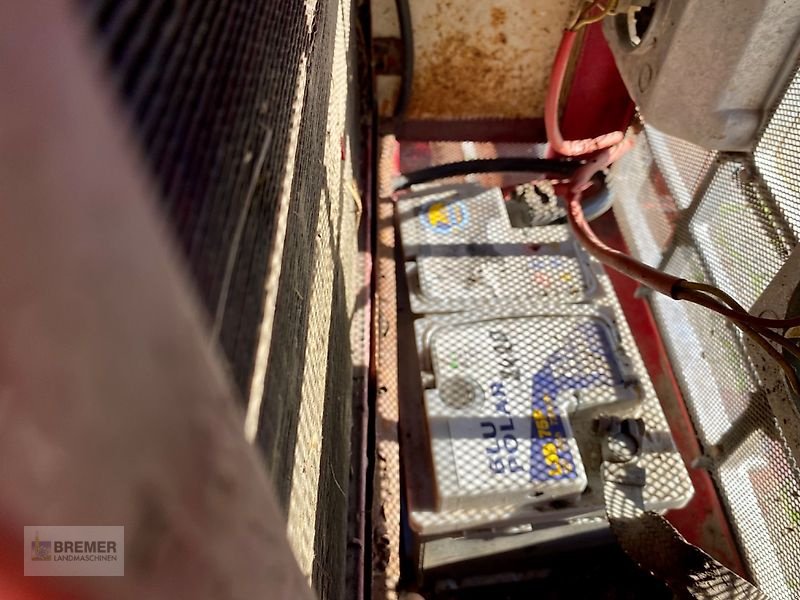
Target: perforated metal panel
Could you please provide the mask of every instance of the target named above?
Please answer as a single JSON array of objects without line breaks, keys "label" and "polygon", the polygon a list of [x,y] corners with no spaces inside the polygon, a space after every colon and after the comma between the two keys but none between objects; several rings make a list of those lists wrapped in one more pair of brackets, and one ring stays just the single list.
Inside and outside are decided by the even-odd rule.
[{"label": "perforated metal panel", "polygon": [[[222,319],[220,334],[243,392],[250,378],[262,307],[260,303],[279,215],[286,171],[293,168],[292,138],[297,139],[300,121],[291,117],[300,80],[308,77],[306,64],[314,46],[319,50],[312,77],[329,82],[337,2],[277,2],[245,3],[85,0],[81,4],[96,33],[97,42],[121,94],[161,194],[161,200],[197,282],[197,288],[212,318]],[[327,111],[329,85],[320,86],[318,98],[311,98],[303,122],[307,130]]]},{"label": "perforated metal panel", "polygon": [[[617,201],[616,214],[632,251],[643,260],[689,280],[708,281],[729,292],[748,308],[760,296],[795,247],[800,214],[800,163],[798,159],[800,147],[800,78],[795,78],[752,155],[711,153],[647,127],[632,153],[613,167],[612,187]],[[770,597],[790,599],[800,596],[800,483],[782,442],[781,426],[772,416],[756,371],[739,332],[721,318],[700,308],[653,294],[651,301],[705,451],[704,463],[714,476],[754,579]]]},{"label": "perforated metal panel", "polygon": [[755,152],[755,161],[777,204],[796,236],[800,225],[800,178],[798,174],[800,170],[800,78],[796,77],[789,86],[769,125],[763,134]]}]

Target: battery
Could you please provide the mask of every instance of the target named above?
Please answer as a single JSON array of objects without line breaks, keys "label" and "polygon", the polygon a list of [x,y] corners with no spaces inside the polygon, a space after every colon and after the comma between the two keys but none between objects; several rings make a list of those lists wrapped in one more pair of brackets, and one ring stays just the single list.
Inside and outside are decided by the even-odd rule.
[{"label": "battery", "polygon": [[[643,493],[646,510],[661,511],[685,505],[694,493],[688,472],[672,440],[666,420],[613,288],[602,266],[580,249],[567,225],[513,227],[500,189],[487,190],[470,184],[423,189],[397,201],[396,213],[412,312],[426,316],[413,321],[423,390],[422,401],[409,399],[409,410],[427,421],[427,434],[419,427],[410,446],[415,470],[406,474],[425,500],[415,507],[416,494],[409,496],[409,523],[420,541],[446,536],[503,535],[520,525],[541,529],[575,523],[576,531],[593,519],[604,519],[601,440],[592,423],[599,415],[644,419],[645,432],[638,464],[647,472]],[[429,449],[433,471],[420,471]]]},{"label": "battery", "polygon": [[412,311],[418,314],[438,313],[512,305],[519,301],[552,305],[588,301],[596,294],[597,282],[588,258],[578,246],[566,225],[555,225],[544,227],[512,227],[500,189],[482,190],[462,186],[429,191],[425,194],[397,200],[397,211]]},{"label": "battery", "polygon": [[[424,388],[424,408],[429,428],[430,449],[433,460],[433,483],[439,501],[437,510],[410,510],[410,524],[422,539],[472,530],[498,530],[518,524],[545,525],[589,518],[602,518],[605,510],[602,492],[600,440],[593,429],[593,419],[600,414],[644,418],[646,431],[640,462],[648,473],[644,494],[647,509],[659,511],[683,506],[693,495],[687,471],[669,436],[665,418],[608,280],[601,279],[600,303],[564,306],[556,310],[519,307],[511,312],[504,310],[431,316],[415,321],[415,334]],[[489,459],[502,459],[495,466],[509,472],[524,454],[528,461],[522,465],[530,471],[537,456],[537,432],[552,416],[563,429],[576,474],[574,486],[551,481],[523,481],[517,469],[515,479],[506,474],[496,476],[490,469]],[[502,434],[515,433],[507,449]],[[528,436],[516,436],[517,431],[530,432]]]},{"label": "battery", "polygon": [[609,323],[598,311],[585,314],[542,315],[523,318],[503,318],[458,322],[433,328],[422,341],[427,347],[436,388],[425,393],[425,407],[430,433],[438,501],[442,510],[504,504],[540,502],[581,493],[586,485],[585,472],[567,415],[589,406],[636,405],[642,393],[631,378],[623,376],[626,371],[617,356],[615,340]]},{"label": "battery", "polygon": [[570,306],[557,312],[503,317],[469,314],[418,320],[416,326],[418,348],[422,349],[421,358],[432,373],[435,384],[445,402],[456,403],[455,393],[462,393],[459,402],[466,402],[466,387],[453,383],[464,380],[472,381],[475,395],[491,396],[492,386],[501,379],[514,388],[515,393],[529,396],[541,388],[569,413],[609,411],[639,406],[644,394],[640,373],[636,370],[614,322],[603,308],[590,305]]}]

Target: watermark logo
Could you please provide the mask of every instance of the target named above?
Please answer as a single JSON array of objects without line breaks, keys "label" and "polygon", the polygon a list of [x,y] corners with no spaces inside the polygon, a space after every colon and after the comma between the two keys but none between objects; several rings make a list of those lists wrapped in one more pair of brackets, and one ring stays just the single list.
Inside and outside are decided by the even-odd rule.
[{"label": "watermark logo", "polygon": [[52,543],[49,541],[40,541],[38,532],[37,532],[34,540],[31,544],[31,561],[52,561]]},{"label": "watermark logo", "polygon": [[118,526],[25,526],[24,531],[25,557],[24,570],[25,576],[124,576],[124,527]]}]

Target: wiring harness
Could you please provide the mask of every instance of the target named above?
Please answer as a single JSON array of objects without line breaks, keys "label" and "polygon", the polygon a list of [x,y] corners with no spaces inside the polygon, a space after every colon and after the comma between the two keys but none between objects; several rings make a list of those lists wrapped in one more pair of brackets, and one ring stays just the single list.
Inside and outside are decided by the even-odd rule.
[{"label": "wiring harness", "polygon": [[605,169],[628,151],[633,145],[633,140],[620,131],[613,132],[591,139],[566,141],[561,134],[558,119],[558,104],[569,59],[579,29],[603,18],[613,10],[617,4],[615,0],[609,0],[605,3],[597,1],[584,3],[570,27],[564,32],[551,73],[545,108],[545,124],[549,143],[553,151],[566,157],[589,158],[573,175],[566,187],[567,216],[576,236],[586,250],[601,262],[647,287],[676,300],[681,300],[702,306],[725,317],[764,350],[781,368],[793,393],[800,394],[800,382],[794,369],[773,343],[800,360],[800,349],[790,339],[773,330],[800,326],[800,317],[775,319],[753,316],[728,294],[713,285],[685,280],[649,266],[604,244],[592,231],[584,215],[582,204],[582,194],[594,174]]}]

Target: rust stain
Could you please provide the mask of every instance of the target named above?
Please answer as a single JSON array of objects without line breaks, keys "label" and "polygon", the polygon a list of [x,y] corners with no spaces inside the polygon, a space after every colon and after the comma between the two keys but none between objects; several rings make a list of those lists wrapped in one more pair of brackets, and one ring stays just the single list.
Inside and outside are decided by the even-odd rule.
[{"label": "rust stain", "polygon": [[505,24],[507,17],[507,13],[503,8],[495,6],[491,8],[490,17],[491,15],[491,24],[493,28],[498,28]]},{"label": "rust stain", "polygon": [[560,38],[560,31],[578,0],[496,0],[486,4],[463,0],[440,0],[434,3],[427,0],[412,0],[414,11],[416,62],[408,116],[413,119],[526,118],[542,117],[549,70]]},{"label": "rust stain", "polygon": [[531,98],[542,84],[525,77],[524,71],[525,59],[524,52],[507,44],[506,36],[502,32],[492,39],[495,44],[486,44],[486,39],[481,40],[470,34],[455,32],[440,38],[419,57],[424,67],[415,73],[413,93],[409,112],[416,117],[444,117],[497,115],[523,117],[531,113]]}]

